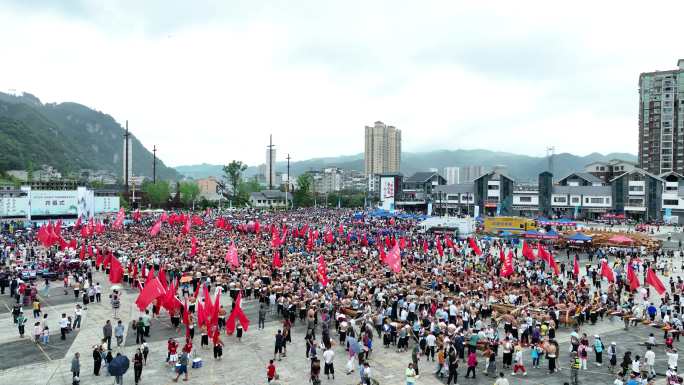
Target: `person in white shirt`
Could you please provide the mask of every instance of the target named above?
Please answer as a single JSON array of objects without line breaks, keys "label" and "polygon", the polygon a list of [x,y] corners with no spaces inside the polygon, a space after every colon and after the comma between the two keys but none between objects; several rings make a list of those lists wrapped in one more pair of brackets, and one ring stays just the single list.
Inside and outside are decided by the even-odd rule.
[{"label": "person in white shirt", "polygon": [[69,324],[69,322],[67,318],[65,313],[62,313],[62,317],[59,322],[59,323],[61,334],[60,340],[65,340],[66,338],[66,334],[68,330]]},{"label": "person in white shirt", "polygon": [[668,367],[673,370],[675,371],[677,370],[678,358],[678,353],[676,349],[668,349],[666,352],[668,360]]},{"label": "person in white shirt", "polygon": [[652,350],[651,346],[647,346],[647,351],[644,356],[645,361],[648,367],[648,370],[649,376],[655,376],[654,363],[655,365],[655,354]]},{"label": "person in white shirt", "polygon": [[426,360],[429,360],[431,356],[433,362],[435,361],[436,339],[435,335],[431,332],[426,336],[427,353],[426,356]]},{"label": "person in white shirt", "polygon": [[330,375],[332,375],[333,380],[334,378],[334,366],[333,362],[334,358],[334,352],[331,347],[330,347],[323,352],[324,366],[324,373],[327,377],[327,379],[330,379]]}]

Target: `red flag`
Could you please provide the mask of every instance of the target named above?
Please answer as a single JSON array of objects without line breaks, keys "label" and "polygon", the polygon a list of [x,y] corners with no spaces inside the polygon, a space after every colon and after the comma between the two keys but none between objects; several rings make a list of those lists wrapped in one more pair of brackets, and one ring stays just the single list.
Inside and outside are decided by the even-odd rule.
[{"label": "red flag", "polygon": [[477,256],[480,256],[482,253],[481,249],[478,246],[476,241],[474,237],[472,237],[468,239],[470,248],[474,251]]},{"label": "red flag", "polygon": [[204,302],[204,306],[207,318],[212,314],[213,314],[213,306],[210,294],[207,286],[204,286],[203,289]]},{"label": "red flag", "polygon": [[165,291],[158,279],[155,277],[145,283],[144,287],[136,299],[135,303],[142,312],[154,300],[165,295]]},{"label": "red flag", "polygon": [[560,273],[560,270],[556,262],[554,257],[550,254],[548,254],[548,262],[550,266],[553,270],[554,273],[557,277]]},{"label": "red flag", "polygon": [[399,244],[401,250],[402,248],[402,251],[405,247],[405,239],[402,235],[402,237],[400,237],[400,241]]},{"label": "red flag", "polygon": [[381,262],[385,262],[386,260],[386,253],[384,247],[383,247],[379,245],[378,248],[380,260]]},{"label": "red flag", "polygon": [[272,266],[275,268],[279,268],[282,267],[282,262],[280,258],[280,254],[278,250],[275,250],[273,254],[273,262]]},{"label": "red flag", "polygon": [[579,262],[576,254],[574,258],[573,268],[573,272],[576,278],[579,279],[580,269]]},{"label": "red flag", "polygon": [[165,272],[164,266],[162,265],[158,274],[158,277],[159,281],[164,289],[166,290],[168,288],[168,284]]},{"label": "red flag", "polygon": [[363,235],[362,242],[361,242],[363,246],[368,246],[369,242],[368,244],[367,234],[365,232]]},{"label": "red flag", "polygon": [[437,244],[437,249],[440,256],[441,257],[445,256],[444,255],[444,252],[443,247],[439,238],[439,236],[437,236],[435,240],[436,246]]},{"label": "red flag", "polygon": [[399,247],[395,243],[395,245],[390,251],[385,258],[385,261],[393,272],[398,273],[401,271],[401,259]]},{"label": "red flag", "polygon": [[77,243],[76,239],[71,239],[69,243],[69,248],[70,248],[75,250],[77,247]]},{"label": "red flag", "polygon": [[326,232],[325,237],[325,239],[326,243],[331,244],[332,244],[334,240],[332,232],[329,228]]},{"label": "red flag", "polygon": [[123,282],[122,281],[123,275],[123,270],[122,266],[120,262],[116,257],[112,257],[111,260],[111,264],[109,276],[110,283],[114,284]]},{"label": "red flag", "polygon": [[609,282],[615,282],[615,278],[613,270],[608,265],[607,261],[603,260],[605,261],[602,261],[601,270],[601,276],[606,278]]},{"label": "red flag", "polygon": [[80,229],[81,223],[82,225],[82,220],[80,216],[79,216],[76,221],[74,226],[76,229]]},{"label": "red flag", "polygon": [[258,234],[260,231],[260,224],[258,220],[254,222],[254,232]]},{"label": "red flag", "polygon": [[194,257],[197,253],[197,241],[196,237],[193,236],[191,239],[191,247],[190,256]]},{"label": "red flag", "polygon": [[113,223],[112,227],[115,229],[121,229],[123,225],[123,223],[125,216],[124,208],[122,206],[119,211],[115,220]]},{"label": "red flag", "polygon": [[227,252],[225,257],[225,261],[230,263],[231,265],[235,267],[239,267],[240,263],[238,257],[238,253],[234,244],[235,243],[231,244]]},{"label": "red flag", "polygon": [[324,287],[328,285],[327,271],[327,267],[323,256],[321,254],[319,257],[317,271],[318,278],[320,283]]},{"label": "red flag", "polygon": [[544,261],[549,264],[551,264],[551,261],[552,257],[548,251],[546,251],[541,242],[538,242],[538,257]]},{"label": "red flag", "polygon": [[207,319],[205,306],[201,302],[197,302],[196,306],[197,318],[197,322],[198,326],[202,326],[202,325],[206,324],[206,317]]},{"label": "red flag", "polygon": [[630,286],[630,290],[633,291],[639,288],[640,286],[639,280],[636,274],[635,273],[631,263],[627,265],[627,276]]},{"label": "red flag", "polygon": [[184,234],[188,234],[190,232],[191,228],[191,220],[189,214],[185,220],[184,225],[182,229],[182,233]]},{"label": "red flag", "polygon": [[98,249],[96,260],[96,267],[99,267],[102,263],[104,258],[100,253]]},{"label": "red flag", "polygon": [[134,221],[139,222],[141,221],[141,214],[139,209],[138,209],[134,212],[133,217]]},{"label": "red flag", "polygon": [[[508,255],[505,257],[503,265],[501,271],[501,277],[508,277],[513,274],[514,270],[513,263],[513,254],[511,250],[509,250]],[[503,255],[503,251],[501,251],[502,256]]]},{"label": "red flag", "polygon": [[340,236],[344,234],[344,228],[342,224],[340,224],[338,229],[338,233]]},{"label": "red flag", "polygon": [[523,241],[522,251],[522,255],[527,259],[530,261],[534,261],[535,259],[535,255],[532,249],[527,243],[528,242]]},{"label": "red flag", "polygon": [[647,271],[646,280],[645,278],[645,283],[647,283],[651,286],[657,291],[659,295],[664,295],[662,294],[666,292],[666,289],[662,282],[657,276],[653,269],[651,268],[650,267]]},{"label": "red flag", "polygon": [[228,318],[226,322],[226,334],[232,334],[235,329],[235,320],[237,319],[243,327],[244,331],[248,331],[249,325],[249,320],[244,313],[241,307],[241,293],[239,293],[233,310]]},{"label": "red flag", "polygon": [[499,249],[500,253],[499,254],[500,264],[503,266],[505,264],[506,260],[503,250],[503,247]]},{"label": "red flag", "polygon": [[168,221],[168,216],[166,212],[164,210],[161,215],[159,220],[162,222],[164,222]]},{"label": "red flag", "polygon": [[454,244],[452,239],[450,237],[446,237],[446,243],[447,247],[452,248],[454,248]]},{"label": "red flag", "polygon": [[87,226],[83,226],[82,228],[81,226],[80,233],[82,238],[87,238],[89,235],[88,228]]},{"label": "red flag", "polygon": [[426,240],[424,240],[423,243],[423,249],[424,253],[428,253],[428,244]]},{"label": "red flag", "polygon": [[149,232],[150,236],[154,237],[159,233],[161,229],[162,222],[163,221],[159,220],[150,228]]},{"label": "red flag", "polygon": [[81,246],[81,251],[80,249],[79,256],[80,260],[84,260],[85,259],[86,251],[85,243],[84,242]]}]

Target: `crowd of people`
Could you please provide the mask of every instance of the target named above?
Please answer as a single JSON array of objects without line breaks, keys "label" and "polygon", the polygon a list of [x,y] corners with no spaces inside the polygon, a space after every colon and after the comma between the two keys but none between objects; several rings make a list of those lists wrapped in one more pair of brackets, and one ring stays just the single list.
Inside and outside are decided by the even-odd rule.
[{"label": "crowd of people", "polygon": [[[678,343],[681,334],[684,280],[670,275],[667,291],[657,298],[645,282],[635,289],[627,277],[627,268],[645,278],[648,269],[661,265],[666,257],[661,250],[649,251],[591,248],[588,255],[577,255],[571,250],[554,250],[552,245],[532,246],[532,250],[546,249],[554,254],[559,266],[556,271],[542,255],[531,258],[522,255],[522,248],[508,239],[457,239],[451,235],[420,233],[413,218],[375,217],[346,210],[309,208],[282,212],[234,211],[222,214],[210,212],[136,215],[120,229],[109,229],[99,234],[84,234],[78,226],[60,230],[65,242],[46,247],[30,232],[3,235],[1,290],[16,299],[13,317],[22,338],[26,321],[21,304],[33,307],[35,343],[50,343],[47,313],[41,320],[40,280],[22,279],[21,267],[31,264],[46,266],[62,260],[64,291],[71,291],[78,301],[73,316],[64,314],[58,323],[61,338],[80,325],[83,310],[102,301],[102,291],[95,271],[110,273],[112,257],[123,265],[123,285],[142,289],[152,272],[177,299],[177,306],[168,306],[158,297],[133,320],[120,320],[118,291],[108,297],[113,319],[103,326],[103,339],[93,347],[94,375],[99,375],[101,366],[112,362],[112,335],[120,346],[127,326],[139,345],[133,360],[137,385],[147,358],[151,319],[166,311],[171,324],[187,336],[167,341],[167,362],[186,380],[193,349],[213,349],[214,358],[220,360],[225,343],[198,312],[208,299],[204,292],[216,293],[218,287],[230,297],[230,305],[218,308],[218,330],[241,338],[247,326],[237,320],[234,330],[226,324],[238,301],[258,301],[258,329],[264,328],[267,317],[281,323],[274,339],[274,355],[265,371],[269,383],[277,377],[276,363],[284,358],[298,324],[306,341],[305,355],[311,362],[309,377],[314,384],[335,376],[335,347],[344,348],[346,373],[357,372],[361,384],[371,384],[375,374],[369,358],[390,348],[406,355],[405,383],[414,384],[425,372],[443,378],[447,384],[457,383],[460,370],[466,378],[488,375],[500,385],[510,376],[526,376],[530,370],[545,370],[552,375],[567,367],[573,384],[590,361],[615,375],[617,384],[647,383],[655,378],[653,346],[666,345],[669,382],[677,381]],[[618,343],[584,333],[587,326],[607,319],[623,318],[625,329],[644,323],[658,325],[663,332],[647,342],[643,352],[628,352]],[[560,328],[571,330],[569,352],[561,350],[556,336]],[[400,252],[400,270],[395,272],[387,262],[387,255],[396,250]],[[512,252],[512,272],[502,273],[508,251]],[[603,264],[610,264],[614,279],[602,279]],[[68,259],[82,260],[75,269],[69,269]],[[572,262],[581,259],[585,266],[579,273]],[[77,248],[62,247],[71,239],[76,239]],[[236,250],[238,264],[226,256]],[[153,236],[150,231],[157,223],[162,226]],[[81,365],[71,364],[76,378]],[[46,280],[43,287],[46,296],[51,283]],[[199,347],[192,346],[198,336]]]}]

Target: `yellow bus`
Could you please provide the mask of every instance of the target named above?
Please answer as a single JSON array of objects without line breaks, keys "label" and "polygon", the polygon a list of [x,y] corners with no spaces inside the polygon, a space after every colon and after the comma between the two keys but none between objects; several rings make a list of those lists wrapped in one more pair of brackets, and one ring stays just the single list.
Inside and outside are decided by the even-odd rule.
[{"label": "yellow bus", "polygon": [[498,234],[502,232],[509,232],[513,234],[520,234],[528,230],[533,230],[536,228],[534,220],[528,218],[518,217],[484,217],[484,229],[485,233],[494,234]]}]

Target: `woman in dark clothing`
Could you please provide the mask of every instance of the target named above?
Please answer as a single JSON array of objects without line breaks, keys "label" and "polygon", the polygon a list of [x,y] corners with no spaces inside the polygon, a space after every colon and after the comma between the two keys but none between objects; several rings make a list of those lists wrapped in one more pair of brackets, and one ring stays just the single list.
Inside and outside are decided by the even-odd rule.
[{"label": "woman in dark clothing", "polygon": [[143,366],[143,355],[140,349],[141,348],[138,348],[136,353],[134,356],[134,376],[135,384],[137,385],[139,382],[141,377]]},{"label": "woman in dark clothing", "polygon": [[94,361],[94,374],[95,376],[99,376],[101,366],[102,358],[99,346],[95,346],[92,354]]}]

